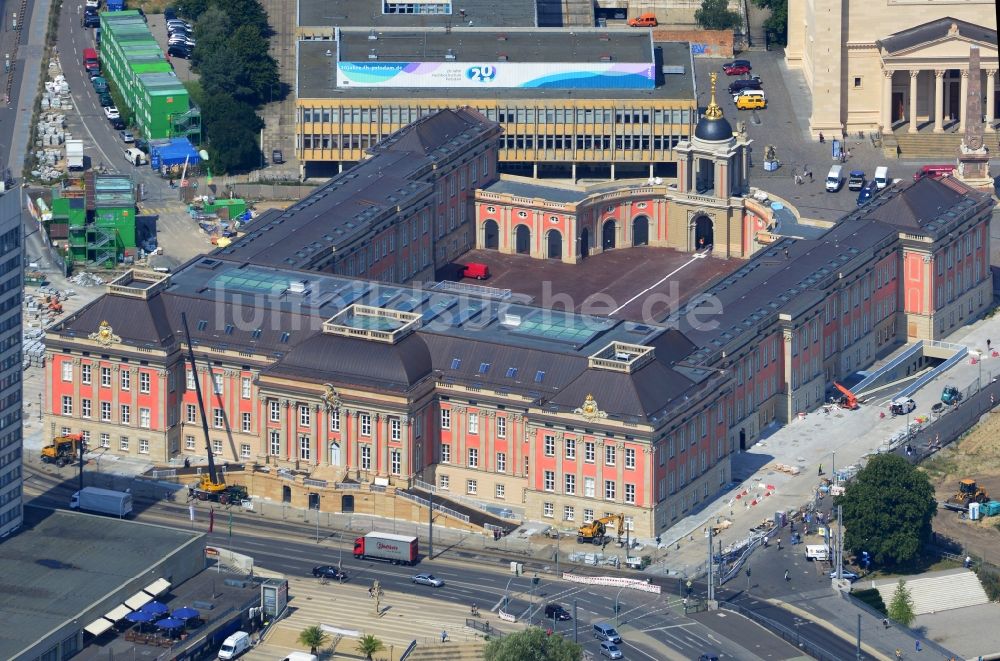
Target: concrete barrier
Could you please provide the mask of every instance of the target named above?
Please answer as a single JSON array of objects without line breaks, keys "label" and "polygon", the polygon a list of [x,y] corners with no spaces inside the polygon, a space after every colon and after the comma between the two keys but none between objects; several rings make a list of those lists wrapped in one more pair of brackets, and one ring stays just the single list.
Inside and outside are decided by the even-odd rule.
[{"label": "concrete barrier", "polygon": [[515,623],[517,620],[515,616],[507,613],[502,610],[501,609],[498,613],[499,618],[504,621]]},{"label": "concrete barrier", "polygon": [[645,580],[619,577],[583,576],[573,574],[565,571],[562,576],[563,580],[579,583],[593,585],[600,585],[632,589],[657,594],[661,594],[661,586],[652,584]]}]

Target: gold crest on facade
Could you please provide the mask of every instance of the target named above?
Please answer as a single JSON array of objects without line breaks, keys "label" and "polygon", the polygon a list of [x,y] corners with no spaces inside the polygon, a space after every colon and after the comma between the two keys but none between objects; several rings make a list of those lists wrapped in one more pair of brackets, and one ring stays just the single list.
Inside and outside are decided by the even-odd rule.
[{"label": "gold crest on facade", "polygon": [[114,334],[112,326],[110,325],[108,321],[102,321],[97,331],[89,334],[89,339],[95,341],[102,346],[107,347],[117,343],[121,342],[121,337]]},{"label": "gold crest on facade", "polygon": [[580,415],[589,420],[599,419],[607,417],[607,413],[600,410],[592,394],[588,394],[582,406],[574,410],[574,413]]}]

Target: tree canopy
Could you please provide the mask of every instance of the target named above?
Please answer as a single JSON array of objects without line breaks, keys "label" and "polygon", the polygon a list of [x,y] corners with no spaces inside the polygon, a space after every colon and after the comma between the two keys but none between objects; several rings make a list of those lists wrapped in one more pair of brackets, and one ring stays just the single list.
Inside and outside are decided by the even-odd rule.
[{"label": "tree canopy", "polygon": [[909,627],[915,618],[913,602],[912,598],[904,580],[900,579],[894,592],[892,599],[888,608],[888,616],[893,620],[905,626]]},{"label": "tree canopy", "polygon": [[872,458],[835,502],[843,507],[843,522],[846,529],[844,541],[847,548],[856,555],[868,551],[875,563],[887,566],[904,564],[917,558],[922,548],[931,538],[931,522],[936,513],[934,491],[926,475],[900,456],[892,454],[881,454]]},{"label": "tree canopy", "polygon": [[505,635],[501,638],[492,640],[487,645],[484,656],[485,661],[579,661],[582,656],[582,646],[556,634],[550,635],[539,627],[530,627],[522,631]]},{"label": "tree canopy", "polygon": [[764,21],[764,28],[770,32],[779,43],[783,45],[787,44],[788,2],[788,0],[752,0],[754,5],[758,7],[770,10],[770,16]]},{"label": "tree canopy", "polygon": [[695,19],[704,29],[723,30],[731,29],[738,26],[740,22],[740,17],[738,13],[729,9],[729,4],[728,0],[703,0],[700,8],[695,11]]},{"label": "tree canopy", "polygon": [[246,171],[259,166],[261,155],[259,147],[259,132],[265,124],[251,106],[225,94],[213,94],[206,97],[201,109],[204,123],[208,130],[209,141],[207,146],[210,156],[209,166],[216,172]]}]

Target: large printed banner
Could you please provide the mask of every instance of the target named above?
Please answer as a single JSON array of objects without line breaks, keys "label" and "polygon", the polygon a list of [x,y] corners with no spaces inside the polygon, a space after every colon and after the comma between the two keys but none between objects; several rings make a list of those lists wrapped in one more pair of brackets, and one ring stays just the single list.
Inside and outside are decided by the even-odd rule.
[{"label": "large printed banner", "polygon": [[369,62],[338,62],[338,87],[428,88],[445,88],[464,89],[487,88],[601,89],[655,89],[655,71],[652,63],[521,63],[499,62],[487,64],[478,64],[454,62],[390,62],[373,61]]}]

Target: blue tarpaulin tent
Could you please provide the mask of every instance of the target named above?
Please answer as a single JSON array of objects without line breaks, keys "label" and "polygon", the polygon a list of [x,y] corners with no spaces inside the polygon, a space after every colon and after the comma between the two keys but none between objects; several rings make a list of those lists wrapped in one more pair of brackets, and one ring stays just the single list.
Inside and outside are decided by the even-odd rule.
[{"label": "blue tarpaulin tent", "polygon": [[187,138],[174,138],[167,140],[150,142],[150,165],[154,170],[158,170],[163,166],[183,166],[186,160],[189,167],[197,166],[200,162],[200,157],[197,150]]}]

